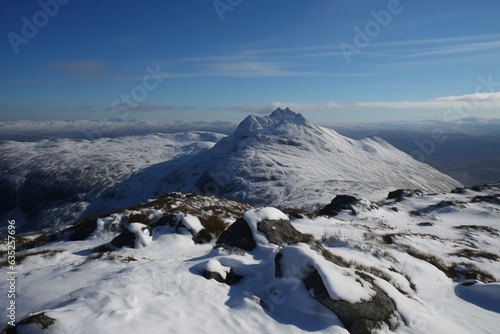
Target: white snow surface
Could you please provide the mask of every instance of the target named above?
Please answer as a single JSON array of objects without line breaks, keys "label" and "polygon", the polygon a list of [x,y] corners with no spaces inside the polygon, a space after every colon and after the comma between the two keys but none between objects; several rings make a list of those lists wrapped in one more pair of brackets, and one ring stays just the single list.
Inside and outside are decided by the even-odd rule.
[{"label": "white snow surface", "polygon": [[[300,279],[305,279],[310,272],[311,267],[318,271],[332,300],[344,300],[353,303],[357,303],[363,301],[368,301],[374,296],[375,292],[369,283],[355,274],[353,269],[341,267],[325,259],[306,244],[299,244],[287,247],[282,251],[283,255],[282,269],[285,276],[298,275]],[[314,296],[314,291],[309,292]]]},{"label": "white snow surface", "polygon": [[186,215],[182,217],[181,222],[188,230],[192,231],[193,234],[197,234],[199,232],[203,229],[203,227],[198,217],[191,215]]},{"label": "white snow surface", "polygon": [[[332,298],[362,300],[372,293],[370,285],[362,281],[358,282],[355,270],[364,271],[393,300],[404,321],[395,333],[462,333],[489,334],[498,332],[500,321],[500,269],[498,241],[500,234],[500,209],[499,204],[500,184],[478,191],[468,190],[461,194],[443,194],[408,197],[401,201],[387,200],[378,204],[378,209],[359,209],[357,216],[344,211],[334,218],[324,217],[293,219],[291,224],[300,231],[312,234],[327,249],[346,263],[345,267],[328,262],[304,243],[285,246],[262,244],[251,252],[213,248],[213,244],[195,244],[190,233],[177,233],[175,227],[157,226],[147,247],[122,249],[97,257],[90,252],[92,248],[107,243],[119,233],[112,224],[123,224],[128,212],[119,212],[100,219],[98,230],[84,241],[56,240],[39,247],[17,252],[27,257],[16,265],[16,312],[18,321],[35,312],[43,312],[57,321],[46,333],[106,333],[233,333],[237,332],[258,333],[348,333],[336,315],[313,298],[315,291],[307,291],[302,280],[313,267],[319,271]],[[446,267],[476,267],[494,278],[456,282],[430,261],[411,255],[410,248],[435,259]],[[225,272],[229,268],[245,278],[237,284],[230,286],[202,277],[206,267]],[[246,212],[245,217],[282,217],[282,213],[268,208]],[[284,270],[282,278],[275,277],[275,256],[280,251],[284,254],[280,263]],[[9,284],[5,279],[0,281],[0,291],[8,291]],[[0,309],[6,310],[8,298],[0,298]],[[143,225],[132,225],[132,231],[142,231]],[[386,235],[392,235],[392,243],[383,242]],[[7,250],[5,242],[0,247],[4,255]],[[5,325],[7,318],[2,317],[0,327]],[[37,235],[19,236],[33,239]],[[152,209],[139,209],[146,214]],[[178,212],[174,207],[167,214]],[[31,326],[23,329],[30,334]],[[380,332],[392,332],[386,328]]]}]

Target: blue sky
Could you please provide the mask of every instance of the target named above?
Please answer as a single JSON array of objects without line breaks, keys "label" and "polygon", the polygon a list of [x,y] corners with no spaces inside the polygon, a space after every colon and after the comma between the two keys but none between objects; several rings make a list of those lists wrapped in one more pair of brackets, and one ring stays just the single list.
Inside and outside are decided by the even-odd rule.
[{"label": "blue sky", "polygon": [[1,0],[3,9],[0,15],[0,120],[96,119],[241,119],[250,113],[265,114],[280,106],[289,106],[312,120],[323,122],[348,121],[384,121],[415,118],[500,117],[500,2],[493,0],[468,1],[396,0],[383,1],[323,0],[221,0],[145,1],[45,0],[37,1]]}]

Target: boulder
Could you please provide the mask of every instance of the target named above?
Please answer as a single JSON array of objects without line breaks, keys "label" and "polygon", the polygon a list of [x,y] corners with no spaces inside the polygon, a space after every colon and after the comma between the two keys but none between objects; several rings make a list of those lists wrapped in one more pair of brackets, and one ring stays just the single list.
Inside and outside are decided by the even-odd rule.
[{"label": "boulder", "polygon": [[111,244],[118,248],[126,247],[133,248],[135,247],[136,236],[135,233],[134,233],[127,229],[126,229],[122,232],[111,241]]},{"label": "boulder", "polygon": [[269,242],[282,246],[288,244],[296,243],[301,242],[307,243],[312,240],[312,236],[304,234],[300,232],[287,220],[265,220],[257,224],[259,231],[265,234]]},{"label": "boulder", "polygon": [[406,197],[412,197],[415,195],[419,196],[423,195],[423,192],[419,190],[403,189],[400,189],[389,192],[387,199],[389,200],[393,199],[397,201],[401,201]]},{"label": "boulder", "polygon": [[44,312],[40,313],[32,314],[27,317],[19,322],[14,327],[10,326],[5,327],[2,333],[8,334],[23,333],[45,333],[45,330],[50,328],[55,322],[55,319],[48,316]]},{"label": "boulder", "polygon": [[239,218],[227,229],[220,235],[216,242],[215,247],[222,247],[226,246],[235,247],[248,251],[250,251],[256,248],[256,244],[251,230],[247,223],[243,218]]},{"label": "boulder", "polygon": [[348,195],[337,195],[331,202],[331,203],[327,205],[318,212],[320,215],[335,216],[339,214],[343,210],[350,210],[352,214],[356,214],[356,210],[354,209],[353,205],[359,202],[358,198]]},{"label": "boulder", "polygon": [[213,279],[221,283],[224,283],[228,285],[233,285],[239,282],[243,279],[243,276],[235,273],[232,268],[231,268],[229,272],[227,273],[226,277],[222,277],[222,275],[218,272],[214,272],[206,270],[204,270],[203,275],[205,278],[209,279]]},{"label": "boulder", "polygon": [[384,322],[393,330],[397,327],[398,322],[394,320],[398,318],[398,314],[395,306],[393,302],[373,281],[369,276],[359,272],[356,273],[364,279],[371,282],[376,293],[371,300],[366,302],[352,303],[342,300],[333,300],[329,295],[320,275],[317,270],[313,270],[303,281],[307,289],[312,292],[314,298],[336,314],[347,330],[352,334],[370,334]]}]

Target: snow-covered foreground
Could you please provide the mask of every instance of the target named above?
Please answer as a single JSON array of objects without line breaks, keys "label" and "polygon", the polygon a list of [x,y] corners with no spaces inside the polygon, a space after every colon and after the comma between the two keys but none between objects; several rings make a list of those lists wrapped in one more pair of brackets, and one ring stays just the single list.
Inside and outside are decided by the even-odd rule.
[{"label": "snow-covered foreground", "polygon": [[[85,223],[96,228],[85,232],[82,226],[54,234],[51,243],[38,238],[38,246],[18,252],[16,301],[18,322],[36,311],[52,320],[45,331],[35,322],[17,327],[24,333],[279,333],[321,332],[326,333],[347,333],[346,326],[319,298],[319,290],[305,288],[312,271],[318,272],[331,300],[355,303],[365,302],[381,292],[391,298],[396,310],[391,325],[381,323],[379,332],[416,333],[496,333],[500,324],[500,272],[498,240],[500,236],[500,184],[475,190],[469,189],[453,193],[421,196],[410,192],[376,205],[365,200],[356,201],[343,208],[335,217],[292,215],[291,223],[298,231],[312,235],[298,242],[278,242],[260,230],[264,221],[275,221],[271,230],[279,230],[289,217],[275,208],[253,209],[247,205],[213,197],[178,194],[104,217],[89,219]],[[214,221],[232,223],[231,227],[245,223],[255,243],[254,248],[246,250],[216,242],[216,235],[210,242],[194,243],[193,236],[217,225]],[[118,247],[117,235],[133,237],[129,247]],[[37,237],[33,235],[24,240],[18,235],[18,247],[30,248],[28,240]],[[7,291],[8,283],[2,279],[0,286],[2,291]],[[6,310],[8,300],[1,298],[0,308]],[[231,276],[239,278],[223,284]],[[220,281],[204,278],[218,276]]]}]

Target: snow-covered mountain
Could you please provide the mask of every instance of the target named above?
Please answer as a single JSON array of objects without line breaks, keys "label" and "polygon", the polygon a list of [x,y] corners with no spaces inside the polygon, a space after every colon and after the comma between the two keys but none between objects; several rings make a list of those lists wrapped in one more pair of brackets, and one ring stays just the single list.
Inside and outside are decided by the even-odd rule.
[{"label": "snow-covered mountain", "polygon": [[214,194],[255,204],[281,207],[314,208],[326,204],[337,194],[346,193],[363,196],[375,201],[383,198],[389,191],[402,188],[419,189],[425,192],[442,192],[460,186],[458,182],[430,167],[417,161],[380,139],[354,140],[340,135],[334,131],[313,124],[289,109],[278,109],[269,116],[248,116],[230,136],[206,132],[201,132],[104,138],[91,141],[84,139],[46,139],[36,142],[1,141],[2,158],[0,162],[0,213],[5,219],[16,217],[19,229],[25,231],[67,223],[84,216],[108,211],[137,204],[174,191]]},{"label": "snow-covered mountain", "polygon": [[[408,191],[396,192],[376,205],[364,199],[345,196],[332,202],[328,209],[337,211],[334,217],[297,214],[288,215],[275,208],[253,208],[249,205],[217,197],[176,193],[133,207],[87,219],[65,229],[55,229],[32,235],[16,235],[16,263],[10,268],[6,254],[0,261],[2,270],[15,272],[15,278],[0,280],[0,291],[16,290],[14,312],[9,311],[13,297],[0,297],[0,307],[5,313],[0,322],[0,331],[9,322],[16,325],[16,333],[77,334],[102,333],[331,333],[340,334],[385,333],[486,334],[498,332],[500,321],[500,255],[498,247],[500,212],[500,184],[456,190],[452,193],[429,195]],[[5,240],[0,246],[3,255],[7,253],[8,246]]]},{"label": "snow-covered mountain", "polygon": [[457,187],[460,183],[429,166],[419,162],[380,139],[353,140],[340,135],[334,131],[308,122],[302,115],[287,109],[276,109],[270,116],[259,117],[252,115],[243,120],[233,134],[221,139],[212,149],[152,166],[137,173],[123,182],[109,189],[89,207],[88,214],[102,211],[111,199],[125,206],[173,191],[192,192],[218,195],[260,205],[268,205],[280,207],[311,208],[325,204],[337,194],[346,193],[363,196],[373,200],[381,200],[389,191],[402,188],[419,189],[425,192],[438,192],[447,191]]},{"label": "snow-covered mountain", "polygon": [[[79,218],[89,204],[106,189],[127,178],[135,172],[152,165],[205,150],[210,148],[224,136],[216,133],[200,132],[186,132],[188,133],[161,134],[138,136],[127,136],[116,138],[102,138],[91,141],[84,139],[46,139],[34,142],[0,141],[0,150],[2,154],[0,158],[0,216],[5,220],[16,218],[18,231],[28,231],[65,224]],[[5,230],[5,224],[1,229]]]}]

